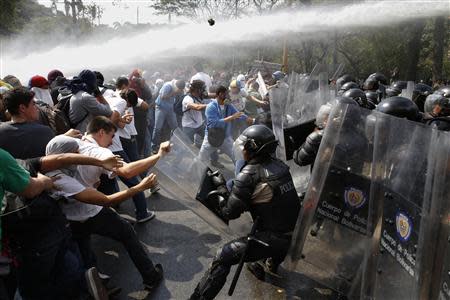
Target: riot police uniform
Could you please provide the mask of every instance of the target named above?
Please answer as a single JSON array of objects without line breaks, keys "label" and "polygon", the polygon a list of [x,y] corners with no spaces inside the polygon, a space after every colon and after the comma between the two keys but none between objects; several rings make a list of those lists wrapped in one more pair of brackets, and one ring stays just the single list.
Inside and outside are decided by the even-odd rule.
[{"label": "riot police uniform", "polygon": [[211,266],[197,286],[190,299],[213,299],[219,292],[223,286],[230,271],[231,266],[238,263],[247,246],[245,261],[252,262],[267,258],[272,258],[275,265],[279,265],[284,259],[287,253],[300,208],[300,204],[288,166],[273,156],[278,143],[270,129],[262,125],[253,125],[245,130],[240,137],[244,141],[243,146],[247,154],[246,163],[234,180],[231,193],[227,194],[223,186],[225,181],[218,178],[220,195],[217,199],[220,213],[225,220],[237,219],[244,211],[249,211],[254,220],[258,217],[258,222],[254,236],[257,241],[248,242],[246,237],[238,238],[224,245],[218,252],[213,261]]},{"label": "riot police uniform", "polygon": [[445,97],[438,93],[432,94],[427,97],[424,104],[424,109],[425,113],[422,121],[426,124],[434,127],[439,130],[446,131],[450,131],[450,99]]}]

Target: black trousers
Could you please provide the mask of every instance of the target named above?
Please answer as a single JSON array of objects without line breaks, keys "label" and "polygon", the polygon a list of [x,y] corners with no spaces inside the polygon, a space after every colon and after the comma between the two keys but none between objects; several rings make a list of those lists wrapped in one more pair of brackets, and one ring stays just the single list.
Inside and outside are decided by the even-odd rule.
[{"label": "black trousers", "polygon": [[[243,253],[247,245],[247,237],[242,237],[225,244],[218,252],[213,261],[211,266],[205,274],[192,295],[190,299],[214,299],[223,287],[232,265],[238,264]],[[255,235],[256,238],[268,244],[268,247],[253,241],[250,242],[248,251],[245,260],[247,262],[252,262],[267,258],[272,258],[274,264],[278,265],[283,261],[287,253],[290,243],[290,237],[270,232],[257,232]]]},{"label": "black trousers", "polygon": [[134,264],[140,273],[145,282],[151,282],[158,274],[144,247],[139,240],[133,227],[128,222],[123,219],[115,212],[108,208],[103,208],[97,215],[83,222],[71,222],[71,226],[74,240],[78,243],[81,254],[87,268],[95,266],[95,257],[90,245],[90,235],[95,234],[113,239],[121,243],[125,248]]}]

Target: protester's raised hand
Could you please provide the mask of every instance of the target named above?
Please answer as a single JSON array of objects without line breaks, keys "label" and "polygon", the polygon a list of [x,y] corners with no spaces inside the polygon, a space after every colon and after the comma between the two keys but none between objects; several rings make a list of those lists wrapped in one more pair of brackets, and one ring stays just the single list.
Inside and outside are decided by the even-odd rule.
[{"label": "protester's raised hand", "polygon": [[157,182],[156,175],[152,173],[149,173],[151,174],[144,178],[143,178],[141,182],[138,185],[140,190],[143,191],[151,188],[157,185]]},{"label": "protester's raised hand", "polygon": [[254,118],[248,117],[246,120],[246,122],[249,126],[254,124],[255,120]]},{"label": "protester's raised hand", "polygon": [[124,163],[123,158],[118,155],[116,155],[100,160],[102,161],[102,165],[101,166],[105,169],[110,171],[114,171],[118,168],[122,167]]},{"label": "protester's raised hand", "polygon": [[160,144],[159,153],[160,156],[163,156],[170,152],[171,148],[171,145],[169,141],[166,141]]},{"label": "protester's raised hand", "polygon": [[82,135],[80,131],[76,129],[70,129],[65,133],[64,134],[65,136],[69,136],[69,137],[81,139]]}]

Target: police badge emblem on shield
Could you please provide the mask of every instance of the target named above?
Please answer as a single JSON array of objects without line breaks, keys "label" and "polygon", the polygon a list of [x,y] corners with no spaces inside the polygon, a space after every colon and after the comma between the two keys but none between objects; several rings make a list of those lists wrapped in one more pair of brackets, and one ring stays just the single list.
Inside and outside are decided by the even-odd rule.
[{"label": "police badge emblem on shield", "polygon": [[408,215],[400,211],[396,213],[396,228],[397,234],[401,241],[405,242],[408,241],[411,235],[412,229],[412,224],[411,220],[408,216]]},{"label": "police badge emblem on shield", "polygon": [[345,201],[346,204],[353,208],[358,208],[362,206],[363,206],[366,201],[366,197],[364,196],[364,192],[358,189],[351,187],[350,188],[346,188],[345,191],[344,195]]}]

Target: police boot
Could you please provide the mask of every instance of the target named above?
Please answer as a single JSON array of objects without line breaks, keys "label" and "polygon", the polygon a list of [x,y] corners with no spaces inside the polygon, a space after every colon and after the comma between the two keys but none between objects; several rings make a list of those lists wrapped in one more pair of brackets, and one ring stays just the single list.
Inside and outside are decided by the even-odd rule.
[{"label": "police boot", "polygon": [[265,277],[265,267],[263,262],[261,261],[256,261],[258,262],[254,262],[248,263],[246,265],[247,269],[259,280],[264,281]]}]

